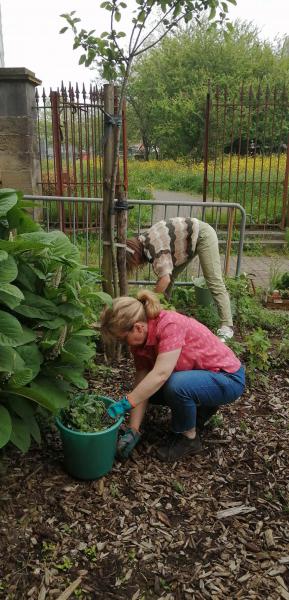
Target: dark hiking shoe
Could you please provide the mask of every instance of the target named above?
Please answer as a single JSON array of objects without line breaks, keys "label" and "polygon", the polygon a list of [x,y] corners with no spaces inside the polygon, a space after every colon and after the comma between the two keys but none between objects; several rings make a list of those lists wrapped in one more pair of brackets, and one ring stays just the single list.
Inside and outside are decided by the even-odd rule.
[{"label": "dark hiking shoe", "polygon": [[185,436],[181,434],[174,434],[174,436],[169,439],[168,443],[158,448],[156,451],[158,458],[162,461],[169,462],[173,462],[187,455],[194,455],[199,453],[202,451],[202,447],[198,433],[194,439],[190,439]]},{"label": "dark hiking shoe", "polygon": [[135,447],[139,441],[141,437],[140,433],[135,431],[130,428],[120,431],[120,435],[118,440],[117,449],[117,454],[119,458],[124,458],[124,459],[128,458],[132,451]]},{"label": "dark hiking shoe", "polygon": [[198,431],[203,431],[203,430],[210,420],[212,416],[216,414],[218,410],[218,408],[202,408],[204,409],[199,409],[197,412],[196,423],[196,427]]}]

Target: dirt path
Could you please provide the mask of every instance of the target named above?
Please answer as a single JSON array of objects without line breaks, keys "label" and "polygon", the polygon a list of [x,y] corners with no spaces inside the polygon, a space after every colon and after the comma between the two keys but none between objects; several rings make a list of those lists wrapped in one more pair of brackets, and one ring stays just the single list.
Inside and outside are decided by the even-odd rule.
[{"label": "dirt path", "polygon": [[[194,208],[193,210],[188,206],[170,206],[166,207],[161,205],[155,205],[153,212],[153,224],[163,219],[167,219],[176,216],[185,217],[190,216],[194,217],[201,218],[201,208]],[[202,196],[197,194],[192,195],[188,193],[162,190],[154,190],[153,195],[156,203],[159,202],[167,201],[171,202],[176,201],[180,202],[197,201],[202,201]]]}]

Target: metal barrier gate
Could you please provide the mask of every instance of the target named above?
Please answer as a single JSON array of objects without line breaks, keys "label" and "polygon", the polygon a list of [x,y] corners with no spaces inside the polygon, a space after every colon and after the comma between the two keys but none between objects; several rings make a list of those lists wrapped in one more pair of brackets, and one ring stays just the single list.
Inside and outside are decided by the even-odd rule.
[{"label": "metal barrier gate", "polygon": [[[135,200],[129,200],[128,204],[133,209],[128,211],[128,236],[137,235],[159,220],[165,220],[173,216],[196,217],[206,222],[206,211],[210,211],[209,221],[218,234],[220,247],[224,247],[223,271],[226,276],[229,272],[232,249],[237,248],[235,275],[240,275],[246,223],[246,214],[244,208],[239,203],[208,202],[196,201],[171,201]],[[38,196],[24,195],[24,199],[35,201],[38,211],[42,215],[40,222],[47,231],[59,230],[58,219],[54,220],[53,215],[58,213],[58,207],[61,202],[63,214],[69,210],[71,227],[66,232],[72,242],[78,246],[83,264],[98,268],[100,273],[102,254],[102,198],[71,197],[53,196]],[[151,276],[151,268],[149,264],[142,272],[145,278],[140,279],[137,271],[134,279],[129,281],[129,284],[153,285],[154,281]],[[191,278],[188,271],[185,271],[186,281],[177,280],[175,285],[191,285]],[[77,203],[82,206],[82,213],[83,217],[81,227],[76,217],[76,211]],[[93,205],[98,218],[92,229],[89,219]],[[222,217],[222,211],[227,211],[227,220]],[[159,215],[162,208],[163,214]]]}]

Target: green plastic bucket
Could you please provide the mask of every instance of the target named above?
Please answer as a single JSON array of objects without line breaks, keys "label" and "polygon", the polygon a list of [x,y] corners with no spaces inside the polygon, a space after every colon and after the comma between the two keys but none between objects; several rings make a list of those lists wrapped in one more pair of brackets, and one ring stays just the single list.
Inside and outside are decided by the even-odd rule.
[{"label": "green plastic bucket", "polygon": [[197,304],[201,306],[208,307],[215,304],[210,290],[206,288],[202,288],[195,285],[195,295]]},{"label": "green plastic bucket", "polygon": [[[64,468],[69,474],[78,479],[89,480],[97,479],[107,474],[112,468],[115,457],[118,433],[119,428],[124,418],[122,417],[109,428],[99,432],[87,433],[69,429],[62,423],[60,418],[56,418],[56,424],[59,430],[62,441],[64,456]],[[107,397],[99,396],[100,399],[108,406],[114,402]]]}]

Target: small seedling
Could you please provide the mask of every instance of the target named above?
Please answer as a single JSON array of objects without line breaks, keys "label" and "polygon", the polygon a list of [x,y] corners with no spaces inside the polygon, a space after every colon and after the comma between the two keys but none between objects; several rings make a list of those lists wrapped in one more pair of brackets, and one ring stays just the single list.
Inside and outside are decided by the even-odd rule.
[{"label": "small seedling", "polygon": [[70,558],[66,556],[64,556],[62,562],[60,563],[54,563],[54,565],[53,565],[57,570],[62,571],[64,572],[69,570],[73,565],[73,564]]},{"label": "small seedling", "polygon": [[117,484],[113,483],[111,483],[110,488],[110,493],[113,498],[117,498],[121,496],[120,491]]},{"label": "small seedling", "polygon": [[162,578],[160,578],[159,583],[160,583],[160,587],[166,591],[170,591],[171,589],[171,587],[169,583],[167,582]]},{"label": "small seedling", "polygon": [[84,552],[86,556],[90,561],[95,562],[97,557],[97,550],[95,545],[88,547],[84,550]]},{"label": "small seedling", "polygon": [[42,544],[42,550],[44,554],[49,555],[54,554],[56,550],[56,544],[52,542],[43,541]]},{"label": "small seedling", "polygon": [[177,481],[173,481],[172,483],[172,487],[176,492],[180,493],[180,494],[184,492],[184,488],[183,484]]},{"label": "small seedling", "polygon": [[136,557],[136,550],[133,548],[128,551],[128,560],[130,561],[134,561]]},{"label": "small seedling", "polygon": [[240,430],[244,433],[247,433],[248,431],[248,427],[245,421],[240,421],[239,426]]},{"label": "small seedling", "polygon": [[216,427],[222,427],[223,425],[223,418],[221,415],[217,414],[215,415],[214,415],[210,418],[209,423],[210,427],[213,429]]}]

